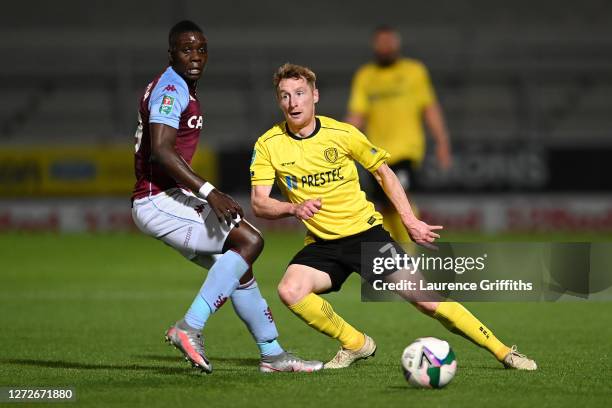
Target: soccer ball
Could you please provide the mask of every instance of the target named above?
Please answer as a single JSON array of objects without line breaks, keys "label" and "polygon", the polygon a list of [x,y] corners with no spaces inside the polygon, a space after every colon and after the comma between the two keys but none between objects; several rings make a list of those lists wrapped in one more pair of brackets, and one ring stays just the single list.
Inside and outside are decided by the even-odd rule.
[{"label": "soccer ball", "polygon": [[411,384],[417,387],[430,388],[441,388],[448,384],[455,375],[457,364],[454,353],[449,344],[445,341],[432,337],[418,338],[411,344],[405,348],[402,354],[401,361],[405,378]]}]

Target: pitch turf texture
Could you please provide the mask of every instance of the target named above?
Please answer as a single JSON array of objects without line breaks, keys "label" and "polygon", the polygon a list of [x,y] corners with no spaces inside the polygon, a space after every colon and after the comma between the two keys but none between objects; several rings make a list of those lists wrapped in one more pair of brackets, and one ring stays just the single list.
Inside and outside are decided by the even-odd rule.
[{"label": "pitch turf texture", "polygon": [[[206,346],[215,371],[212,375],[198,374],[174,350],[162,342],[163,331],[185,311],[202,282],[203,272],[160,243],[140,235],[36,235],[0,234],[0,317],[0,386],[75,387],[78,401],[67,406],[140,405],[174,407],[260,406],[439,407],[573,407],[610,406],[612,399],[612,303],[571,302],[559,303],[480,303],[467,306],[502,339],[515,344],[536,359],[541,369],[534,373],[505,370],[489,354],[460,337],[448,333],[439,323],[420,314],[407,304],[360,303],[358,277],[351,278],[341,293],[327,296],[340,314],[370,335],[378,342],[377,356],[348,369],[307,374],[259,374],[257,348],[229,303],[210,320],[205,330]],[[300,234],[267,234],[266,248],[255,269],[259,283],[272,308],[285,347],[307,358],[327,360],[334,355],[338,344],[308,327],[281,305],[274,290],[288,260],[301,245]],[[457,354],[458,372],[453,382],[443,390],[422,390],[409,387],[401,375],[399,357],[404,347],[419,336],[435,336],[449,341]]]}]

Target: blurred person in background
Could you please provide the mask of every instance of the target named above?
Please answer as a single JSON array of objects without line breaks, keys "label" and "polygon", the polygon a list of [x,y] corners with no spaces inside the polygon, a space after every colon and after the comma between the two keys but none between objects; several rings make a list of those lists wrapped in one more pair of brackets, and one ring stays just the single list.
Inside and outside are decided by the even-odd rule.
[{"label": "blurred person in background", "polygon": [[[387,162],[397,176],[407,195],[412,186],[415,170],[420,166],[425,154],[426,146],[423,124],[425,122],[435,142],[435,153],[439,167],[445,171],[451,167],[452,161],[449,137],[441,107],[437,101],[426,66],[418,60],[401,57],[401,36],[395,28],[385,25],[377,28],[373,33],[372,42],[374,61],[364,65],[358,69],[353,78],[346,121],[364,132],[373,144],[386,150],[391,155]],[[384,225],[395,240],[404,244],[410,241],[399,216],[381,189],[377,185],[370,189],[371,197],[380,209],[385,221]]]}]

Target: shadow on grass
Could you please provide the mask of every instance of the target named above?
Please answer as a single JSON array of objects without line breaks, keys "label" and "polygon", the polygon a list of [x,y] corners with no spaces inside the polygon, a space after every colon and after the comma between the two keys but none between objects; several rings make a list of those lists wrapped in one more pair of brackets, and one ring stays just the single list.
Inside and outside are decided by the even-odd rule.
[{"label": "shadow on grass", "polygon": [[390,392],[400,392],[404,393],[409,392],[413,393],[414,392],[422,392],[420,393],[428,392],[441,393],[445,392],[448,388],[420,388],[408,384],[404,385],[390,385],[385,388]]},{"label": "shadow on grass", "polygon": [[253,358],[245,358],[223,357],[217,357],[211,356],[210,358],[213,362],[222,362],[231,363],[240,366],[254,366],[252,365],[258,366],[260,361],[259,359]]},{"label": "shadow on grass", "polygon": [[[260,360],[255,358],[244,358],[222,357],[208,356],[213,364],[221,362],[222,363],[230,363],[237,366],[246,366],[250,367],[259,365]],[[133,357],[141,359],[145,359],[153,361],[164,362],[174,362],[178,361],[182,359],[178,354],[175,356],[160,355],[150,354],[134,355]]]},{"label": "shadow on grass", "polygon": [[152,360],[150,361],[167,362],[175,362],[181,360],[181,358],[178,354],[170,356],[171,355],[146,355],[142,354],[144,355],[133,355],[133,357],[141,359]]},{"label": "shadow on grass", "polygon": [[[0,360],[4,364],[10,364],[26,366],[49,368],[88,370],[121,370],[148,371],[166,375],[174,375],[181,374],[192,375],[194,371],[186,367],[169,367],[149,366],[137,364],[114,365],[108,364],[94,364],[57,360],[11,359]],[[172,360],[176,361],[176,358]]]}]

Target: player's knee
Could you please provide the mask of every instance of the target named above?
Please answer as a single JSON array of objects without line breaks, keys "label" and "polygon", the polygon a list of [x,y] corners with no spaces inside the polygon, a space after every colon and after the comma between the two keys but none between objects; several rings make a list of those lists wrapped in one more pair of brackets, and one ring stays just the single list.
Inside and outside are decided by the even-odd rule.
[{"label": "player's knee", "polygon": [[242,223],[239,227],[232,230],[224,247],[224,250],[232,249],[239,253],[247,262],[251,264],[254,263],[263,250],[264,244],[264,240],[259,232],[247,224]]},{"label": "player's knee", "polygon": [[244,242],[249,245],[255,245],[260,241],[264,241],[259,231],[256,229],[249,223],[245,220],[243,220],[239,223],[238,227],[233,230],[234,233],[238,233]]},{"label": "player's knee", "polygon": [[261,254],[264,248],[264,240],[262,236],[259,231],[254,230],[251,235],[251,239],[250,237],[251,242],[250,244],[253,250],[253,251],[257,253],[257,255]]},{"label": "player's knee", "polygon": [[285,305],[289,306],[293,305],[297,303],[306,295],[300,285],[294,282],[282,280],[279,284],[277,288],[278,294],[280,299]]},{"label": "player's knee", "polygon": [[245,239],[243,244],[245,252],[248,252],[248,257],[254,261],[262,252],[264,247],[264,241],[261,235],[258,231],[254,230],[249,230],[245,235]]}]

